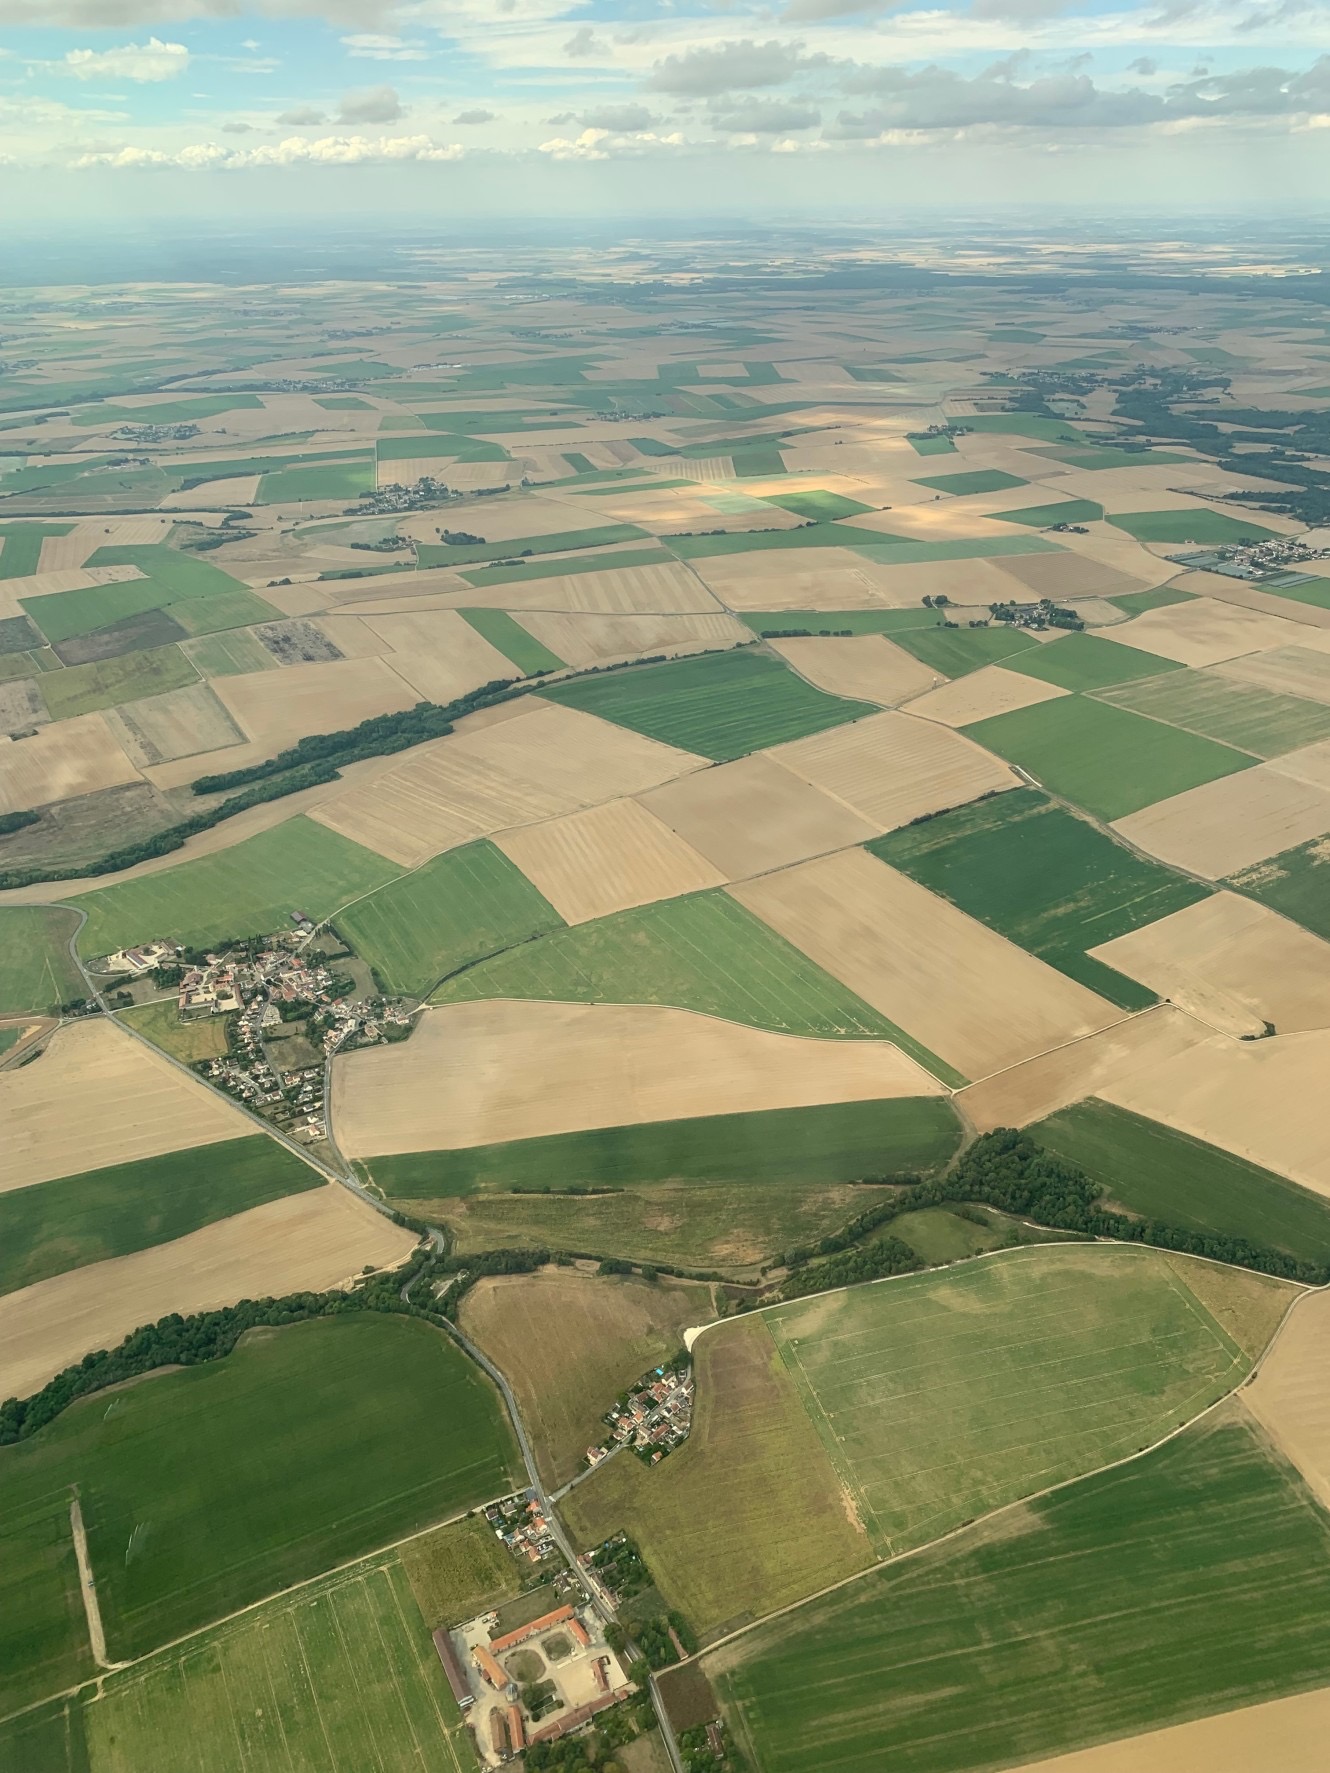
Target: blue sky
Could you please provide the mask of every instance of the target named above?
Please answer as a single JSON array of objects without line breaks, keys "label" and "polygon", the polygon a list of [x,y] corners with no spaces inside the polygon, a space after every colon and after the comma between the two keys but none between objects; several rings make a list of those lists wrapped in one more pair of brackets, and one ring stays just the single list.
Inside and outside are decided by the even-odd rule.
[{"label": "blue sky", "polygon": [[316,0],[217,0],[0,0],[0,187],[9,215],[345,212],[450,216],[577,214],[610,207],[647,214],[832,214],[1042,202],[1166,210],[1323,206],[1330,156],[1330,8],[1320,0],[1176,0],[1068,5],[1061,0],[965,0],[949,5],[832,0]]}]

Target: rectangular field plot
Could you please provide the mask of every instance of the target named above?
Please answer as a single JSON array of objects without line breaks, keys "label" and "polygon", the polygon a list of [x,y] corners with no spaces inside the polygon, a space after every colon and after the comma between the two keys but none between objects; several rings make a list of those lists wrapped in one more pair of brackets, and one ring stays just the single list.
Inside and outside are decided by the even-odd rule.
[{"label": "rectangular field plot", "polygon": [[1132,680],[1174,673],[1180,669],[1175,662],[1083,631],[1076,632],[1027,652],[1011,663],[1010,669],[1069,690],[1082,691],[1098,689]]},{"label": "rectangular field plot", "polygon": [[812,687],[776,660],[745,653],[706,656],[569,683],[552,685],[543,693],[550,699],[618,723],[654,739],[721,761],[848,722],[874,711],[870,705],[829,696]]},{"label": "rectangular field plot", "polygon": [[1245,517],[1239,518],[1203,507],[1185,509],[1136,512],[1108,517],[1108,522],[1143,543],[1230,545],[1246,541],[1271,540],[1276,533]]},{"label": "rectangular field plot", "polygon": [[290,913],[296,908],[317,920],[399,875],[399,867],[315,822],[299,816],[225,850],[80,896],[77,905],[89,915],[79,939],[83,954],[97,957],[137,942],[164,938],[199,947],[229,937],[271,932],[290,927]]},{"label": "rectangular field plot", "polygon": [[[0,1483],[0,1706],[5,1715],[66,1689],[95,1673],[82,1601],[71,1525],[69,1489],[57,1480],[44,1484],[39,1480],[16,1493]],[[2,1765],[24,1773],[28,1763],[0,1761]],[[53,1773],[64,1773],[59,1759],[53,1760]],[[0,1725],[0,1752],[7,1744]],[[57,1741],[65,1733],[52,1730]],[[70,1773],[86,1773],[76,1765]]]},{"label": "rectangular field plot", "polygon": [[1232,1319],[1254,1311],[1267,1339],[1295,1291],[1284,1283],[1145,1250],[1047,1246],[995,1257],[952,1272],[923,1274],[780,1308],[763,1316],[880,1553],[888,1556],[931,1540],[968,1520],[1130,1453],[1171,1431],[1239,1382],[1262,1344],[1246,1351],[1206,1308],[1216,1295]]},{"label": "rectangular field plot", "polygon": [[968,736],[1032,774],[1040,783],[1105,820],[1117,819],[1184,791],[1252,766],[1250,755],[1081,696],[1070,696],[983,721],[967,729]]},{"label": "rectangular field plot", "polygon": [[1330,1525],[1290,1466],[1265,1448],[1233,1407],[1140,1460],[1095,1476],[899,1566],[869,1576],[754,1634],[706,1663],[749,1752],[768,1773],[804,1773],[833,1764],[843,1773],[973,1773],[1330,1683]]},{"label": "rectangular field plot", "polygon": [[519,946],[537,934],[562,926],[560,917],[512,861],[492,844],[481,842],[451,851],[351,904],[337,919],[337,927],[390,991],[422,996],[440,980],[483,957]]},{"label": "rectangular field plot", "polygon": [[41,679],[41,692],[53,720],[61,721],[126,702],[160,694],[197,681],[197,673],[176,645],[168,645],[44,673]]},{"label": "rectangular field plot", "polygon": [[898,643],[923,663],[944,677],[953,679],[1040,645],[1028,633],[1004,625],[985,628],[913,628],[897,634]]},{"label": "rectangular field plot", "polygon": [[1242,1158],[1126,1110],[1092,1099],[1055,1113],[1029,1130],[1041,1145],[1085,1170],[1115,1204],[1144,1218],[1170,1225],[1245,1240],[1255,1248],[1273,1248],[1318,1268],[1330,1264],[1330,1202]]},{"label": "rectangular field plot", "polygon": [[506,611],[496,609],[470,608],[458,612],[470,626],[500,652],[524,675],[558,671],[566,662],[542,644]]},{"label": "rectangular field plot", "polygon": [[1240,773],[1229,774],[1161,800],[1117,821],[1117,828],[1134,845],[1171,864],[1215,880],[1247,871],[1299,843],[1321,838],[1330,828],[1330,788],[1296,778],[1275,764],[1259,764]]},{"label": "rectangular field plot", "polygon": [[95,1773],[139,1773],[150,1765],[169,1766],[174,1773],[378,1773],[467,1773],[476,1766],[473,1750],[404,1573],[395,1561],[356,1569],[277,1601],[112,1679],[100,1700],[84,1714]]},{"label": "rectangular field plot", "polygon": [[76,913],[66,909],[39,906],[8,906],[0,909],[0,1014],[52,1012],[62,1003],[84,997],[87,988],[69,953],[68,943],[76,928]]},{"label": "rectangular field plot", "polygon": [[1093,959],[1086,951],[1165,917],[1206,897],[1206,888],[1140,856],[1033,790],[1023,789],[948,812],[889,834],[869,846],[876,855],[1006,937],[1126,1009],[1142,1008],[1154,999],[1150,986],[1115,970],[1109,958]]},{"label": "rectangular field plot", "polygon": [[1330,706],[1314,700],[1279,693],[1217,672],[1200,669],[1173,672],[1167,677],[1133,683],[1104,692],[1104,700],[1267,758],[1330,738]]},{"label": "rectangular field plot", "polygon": [[1330,941],[1330,878],[1325,871],[1330,860],[1330,844],[1320,837],[1286,850],[1231,877],[1229,885],[1276,910],[1313,933]]}]

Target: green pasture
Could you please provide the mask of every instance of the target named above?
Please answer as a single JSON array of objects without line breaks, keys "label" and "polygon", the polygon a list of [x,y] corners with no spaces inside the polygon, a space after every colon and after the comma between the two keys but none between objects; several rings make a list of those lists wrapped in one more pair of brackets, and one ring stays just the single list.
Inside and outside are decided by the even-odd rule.
[{"label": "green pasture", "polygon": [[995,492],[1030,484],[1026,479],[997,469],[980,469],[933,477],[916,478],[914,483],[953,497],[960,497]]},{"label": "green pasture", "polygon": [[310,463],[304,466],[294,466],[261,475],[258,486],[257,503],[266,504],[300,501],[361,499],[374,489],[376,480],[374,459],[368,456],[361,459],[338,463]]},{"label": "green pasture", "polygon": [[1079,1166],[1102,1187],[1111,1204],[1143,1218],[1204,1233],[1242,1239],[1257,1247],[1277,1249],[1306,1263],[1330,1266],[1330,1202],[1249,1161],[1170,1128],[1099,1100],[1088,1100],[1057,1112],[1030,1129],[1041,1145]]},{"label": "green pasture", "polygon": [[563,927],[563,920],[516,866],[491,842],[481,841],[446,852],[349,905],[336,919],[337,928],[389,991],[423,997],[433,985],[455,973],[465,980],[474,962],[530,943],[533,936]]},{"label": "green pasture", "polygon": [[1175,661],[1084,631],[1073,631],[1054,641],[1041,644],[1009,667],[1024,675],[1074,691],[1096,690],[1135,680],[1179,672],[1181,668]]},{"label": "green pasture", "polygon": [[1236,518],[1227,513],[1201,508],[1139,512],[1108,516],[1108,523],[1144,543],[1222,545],[1271,539],[1277,533],[1246,518]]},{"label": "green pasture", "polygon": [[401,868],[310,819],[296,817],[221,851],[78,896],[77,905],[89,918],[79,937],[80,952],[94,957],[143,941],[166,937],[189,946],[203,946],[227,938],[291,928],[291,911],[300,910],[317,921],[401,874]]},{"label": "green pasture", "polygon": [[0,1193],[0,1295],[70,1270],[174,1240],[200,1228],[275,1199],[323,1185],[320,1174],[269,1137],[260,1134],[87,1172]]},{"label": "green pasture", "polygon": [[[30,576],[38,571],[43,540],[48,536],[60,536],[68,533],[73,527],[72,523],[16,523],[0,524],[0,580]],[[1,487],[7,482],[0,481]]]},{"label": "green pasture", "polygon": [[1157,608],[1166,607],[1193,600],[1194,594],[1170,585],[1165,585],[1149,590],[1110,597],[1107,601],[1132,616],[1142,614]]},{"label": "green pasture", "polygon": [[948,678],[958,678],[986,665],[1001,662],[1041,646],[1028,632],[1006,624],[995,624],[982,628],[930,626],[893,631],[897,642],[923,663]]},{"label": "green pasture", "polygon": [[166,613],[192,636],[202,636],[255,624],[284,619],[282,611],[242,586],[238,586],[233,590],[195,596],[170,605]]},{"label": "green pasture", "polygon": [[945,1097],[921,1097],[834,1104],[621,1126],[469,1148],[374,1158],[369,1165],[375,1183],[392,1199],[453,1200],[495,1194],[516,1214],[527,1207],[506,1192],[515,1189],[617,1188],[661,1183],[688,1184],[693,1205],[703,1211],[708,1184],[734,1184],[739,1192],[749,1185],[835,1184],[942,1169],[954,1153],[959,1137],[957,1121]]},{"label": "green pasture", "polygon": [[0,1767],[11,1773],[91,1773],[85,1736],[82,1698],[77,1696],[52,1702],[27,1711],[0,1724]]},{"label": "green pasture", "polygon": [[181,650],[200,674],[209,679],[278,668],[276,659],[251,633],[238,630],[211,634],[182,643]]},{"label": "green pasture", "polygon": [[1045,529],[1057,524],[1071,524],[1082,525],[1104,519],[1104,509],[1099,503],[1091,500],[1069,498],[1030,507],[992,514],[995,520],[1013,523],[1036,529]]},{"label": "green pasture", "polygon": [[808,490],[763,496],[758,502],[775,506],[812,521],[830,521],[862,515],[875,510],[874,506],[825,490]]},{"label": "green pasture", "polygon": [[633,567],[671,565],[675,558],[660,545],[649,548],[627,549],[603,554],[565,557],[548,560],[518,560],[504,565],[465,570],[459,575],[475,588],[485,588],[496,585],[607,570],[625,570]]},{"label": "green pasture", "polygon": [[56,906],[0,906],[0,1014],[53,1013],[61,1003],[85,997],[88,989],[69,952],[69,942],[77,926],[76,913]]},{"label": "green pasture", "polygon": [[1107,702],[1267,758],[1330,738],[1330,707],[1304,698],[1275,692],[1203,669],[1174,671],[1167,679],[1133,683],[1104,693]]},{"label": "green pasture", "polygon": [[[71,1494],[63,1475],[35,1473],[31,1482],[11,1483],[15,1452],[0,1448],[0,1717],[70,1688],[95,1673],[82,1601],[70,1521]],[[5,1746],[4,1726],[0,1726],[0,1750]],[[28,1773],[21,1762],[12,1773]]]},{"label": "green pasture", "polygon": [[882,859],[1063,972],[1126,1009],[1139,1009],[1154,1001],[1151,991],[1089,956],[1087,950],[1156,921],[1206,897],[1209,889],[1118,843],[1095,826],[1058,806],[1037,790],[1019,789],[936,815],[876,839],[868,847]]},{"label": "green pasture", "polygon": [[596,549],[649,538],[650,532],[638,526],[624,523],[574,529],[556,534],[528,536],[505,541],[486,542],[479,544],[420,543],[417,548],[418,563],[422,568],[483,563],[496,560],[506,560],[528,554],[539,555],[570,553],[580,549]]},{"label": "green pasture", "polygon": [[907,440],[916,454],[922,457],[957,453],[955,443],[949,434],[943,433],[934,434],[918,433],[907,435]]},{"label": "green pasture", "polygon": [[[60,1494],[67,1526],[69,1484],[78,1483],[108,1645],[114,1658],[136,1657],[259,1599],[502,1492],[517,1476],[516,1454],[501,1406],[489,1383],[444,1334],[417,1319],[355,1313],[250,1333],[230,1356],[74,1404],[34,1436],[0,1452],[0,1514],[21,1567],[46,1546],[46,1568],[10,1583],[10,1678],[40,1698],[38,1659],[23,1653],[23,1622],[32,1609],[50,1608],[56,1570],[34,1513]],[[83,1636],[80,1608],[69,1636]]]},{"label": "green pasture", "polygon": [[779,659],[746,651],[696,656],[661,665],[634,668],[551,685],[542,694],[663,742],[718,761],[730,760],[876,712],[869,704],[828,695],[796,675]]},{"label": "green pasture", "polygon": [[457,611],[469,625],[508,659],[525,676],[556,671],[564,668],[566,663],[533,636],[508,611],[486,608],[467,608]]},{"label": "green pasture", "polygon": [[1068,696],[975,723],[964,730],[971,738],[1032,774],[1043,785],[1104,820],[1115,820],[1163,799],[1253,765],[1253,757],[1209,740],[1082,696]]},{"label": "green pasture", "polygon": [[969,1773],[1029,1761],[1330,1683],[1330,1524],[1295,1472],[1234,1409],[1225,1411],[1136,1461],[1105,1471],[901,1564],[872,1574],[757,1631],[710,1671],[749,1757],[769,1773],[808,1773],[833,1765],[843,1773]]},{"label": "green pasture", "polygon": [[53,720],[69,718],[183,687],[197,681],[197,674],[175,644],[138,652],[132,652],[43,674],[39,679],[39,690]]}]

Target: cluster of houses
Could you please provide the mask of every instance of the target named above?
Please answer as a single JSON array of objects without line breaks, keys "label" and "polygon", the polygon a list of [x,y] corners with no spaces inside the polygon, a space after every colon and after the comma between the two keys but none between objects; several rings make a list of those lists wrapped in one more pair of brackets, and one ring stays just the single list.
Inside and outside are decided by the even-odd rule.
[{"label": "cluster of houses", "polygon": [[612,1432],[607,1442],[586,1448],[587,1465],[594,1467],[619,1448],[631,1448],[646,1463],[654,1465],[687,1439],[691,1429],[694,1389],[692,1366],[685,1360],[670,1366],[651,1369],[604,1416]]},{"label": "cluster of houses", "polygon": [[534,1490],[526,1490],[485,1505],[484,1516],[499,1537],[515,1556],[536,1564],[556,1554],[556,1546],[547,1521]]},{"label": "cluster of houses", "polygon": [[375,515],[399,513],[434,507],[441,503],[457,499],[463,496],[435,477],[426,475],[420,478],[410,487],[395,482],[367,493],[356,508],[357,515]]},{"label": "cluster of houses", "polygon": [[1273,582],[1286,588],[1320,575],[1316,569],[1330,557],[1330,549],[1312,547],[1295,537],[1276,536],[1263,541],[1230,545],[1176,557],[1178,563],[1237,579],[1259,582]]}]

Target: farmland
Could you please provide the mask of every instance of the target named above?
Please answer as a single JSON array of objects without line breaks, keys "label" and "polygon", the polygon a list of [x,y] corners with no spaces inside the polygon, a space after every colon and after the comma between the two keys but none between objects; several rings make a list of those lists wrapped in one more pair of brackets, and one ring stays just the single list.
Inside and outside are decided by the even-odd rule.
[{"label": "farmland", "polygon": [[1153,997],[1149,991],[1086,954],[1086,950],[1152,922],[1204,897],[1207,889],[1137,855],[1033,789],[1023,789],[946,813],[878,839],[869,847],[883,859],[1074,978],[1129,1009],[1144,1007]]},{"label": "farmland", "polygon": [[494,609],[464,609],[459,612],[472,627],[515,664],[524,676],[560,670],[566,663],[537,640],[507,612]]},{"label": "farmland", "polygon": [[167,645],[44,673],[39,680],[40,693],[53,720],[63,720],[165,692],[197,681],[197,673],[176,645]]},{"label": "farmland", "polygon": [[1027,480],[998,469],[982,469],[969,472],[961,472],[939,476],[918,478],[914,483],[954,497],[996,492],[1028,484]]},{"label": "farmland", "polygon": [[130,1028],[176,1059],[191,1065],[201,1060],[224,1056],[229,1049],[227,1026],[228,1018],[224,1016],[211,1016],[206,1019],[182,1020],[176,998],[172,997],[163,1001],[151,1002],[121,1012],[120,1019]]},{"label": "farmland", "polygon": [[1033,529],[1044,529],[1057,524],[1085,524],[1103,519],[1103,507],[1096,501],[1081,499],[1066,499],[1040,505],[996,513],[997,520],[1018,524]]},{"label": "farmland", "polygon": [[[408,1320],[355,1314],[250,1334],[230,1357],[122,1391],[108,1410],[105,1398],[78,1402],[30,1440],[0,1453],[0,1493],[6,1517],[17,1520],[16,1555],[33,1558],[47,1541],[21,1523],[55,1494],[78,1482],[108,1642],[117,1657],[139,1655],[250,1602],[503,1490],[514,1455],[490,1385],[436,1329]],[[50,1586],[32,1577],[14,1587],[12,1618],[49,1605]],[[434,1405],[407,1436],[397,1431],[424,1390]],[[8,1664],[17,1683],[38,1678],[29,1658],[12,1651]]]},{"label": "farmland", "polygon": [[0,526],[0,579],[22,578],[37,572],[45,537],[66,534],[73,525],[25,523]]},{"label": "farmland", "polygon": [[813,688],[771,657],[726,653],[552,686],[545,693],[551,699],[624,725],[650,737],[720,761],[823,730],[872,712],[870,705],[828,696]]},{"label": "farmland", "polygon": [[0,1293],[10,1292],[59,1273],[171,1240],[264,1202],[320,1186],[323,1179],[276,1142],[259,1134],[69,1176],[0,1194]]},{"label": "farmland", "polygon": [[894,633],[897,642],[925,664],[949,678],[956,678],[987,665],[1024,653],[1038,644],[1030,636],[1019,630],[997,626],[992,628],[973,629],[921,627]]},{"label": "farmland", "polygon": [[457,972],[469,979],[478,960],[516,948],[561,925],[560,917],[512,863],[490,843],[478,843],[448,852],[348,905],[337,917],[338,928],[390,989],[422,997],[438,982]]},{"label": "farmland", "polygon": [[64,1002],[83,997],[87,988],[69,953],[68,944],[77,926],[75,913],[57,908],[9,906],[0,908],[0,1013],[50,1012]]},{"label": "farmland", "polygon": [[1104,692],[1106,701],[1267,758],[1330,738],[1330,708],[1322,703],[1225,678],[1205,670],[1178,671],[1161,680],[1144,680]]},{"label": "farmland", "polygon": [[1073,632],[1051,645],[1041,647],[1012,662],[1010,669],[1072,691],[1096,690],[1128,681],[1172,673],[1180,669],[1175,662],[1086,632]]},{"label": "farmland", "polygon": [[363,497],[374,486],[374,463],[370,457],[360,460],[305,466],[294,466],[261,475],[257,502],[265,504],[292,502],[353,499]]},{"label": "farmland", "polygon": [[473,1514],[415,1537],[400,1549],[401,1561],[422,1616],[429,1630],[464,1619],[517,1595],[522,1578],[516,1561],[506,1548],[496,1543],[495,1534],[481,1515]]},{"label": "farmland", "polygon": [[1230,885],[1255,898],[1320,936],[1330,939],[1330,904],[1322,871],[1330,858],[1325,839],[1320,838],[1285,851],[1232,876]]},{"label": "farmland", "polygon": [[1200,508],[1184,510],[1168,510],[1109,516],[1108,523],[1142,542],[1211,545],[1227,545],[1245,541],[1271,540],[1274,532],[1247,518],[1236,518],[1226,513]]}]

